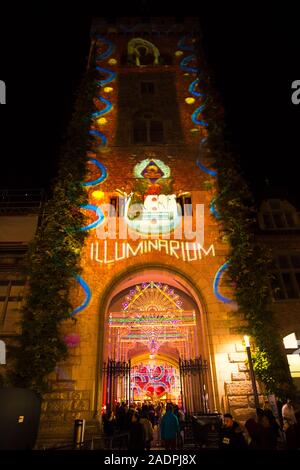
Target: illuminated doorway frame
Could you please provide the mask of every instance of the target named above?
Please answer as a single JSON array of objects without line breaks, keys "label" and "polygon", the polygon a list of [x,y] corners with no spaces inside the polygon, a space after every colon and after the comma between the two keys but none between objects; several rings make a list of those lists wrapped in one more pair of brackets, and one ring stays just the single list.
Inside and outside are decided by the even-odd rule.
[{"label": "illuminated doorway frame", "polygon": [[137,282],[133,279],[139,275],[146,274],[148,277],[157,274],[161,275],[165,274],[170,276],[185,287],[196,304],[198,312],[197,313],[200,327],[199,338],[202,344],[203,356],[207,359],[209,367],[209,393],[210,409],[214,412],[218,410],[220,403],[217,382],[217,378],[214,355],[214,351],[210,329],[207,305],[205,299],[200,291],[195,285],[191,277],[184,272],[173,267],[156,263],[144,264],[137,264],[120,272],[114,277],[113,281],[103,294],[99,304],[97,355],[97,363],[93,401],[94,405],[94,416],[98,414],[102,406],[102,390],[103,386],[101,372],[103,361],[105,360],[104,355],[105,327],[110,304],[117,291],[123,290],[127,287]]}]

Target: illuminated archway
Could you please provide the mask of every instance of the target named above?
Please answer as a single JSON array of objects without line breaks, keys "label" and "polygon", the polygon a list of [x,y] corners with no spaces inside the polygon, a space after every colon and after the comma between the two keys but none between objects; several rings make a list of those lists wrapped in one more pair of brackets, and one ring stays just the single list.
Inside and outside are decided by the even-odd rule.
[{"label": "illuminated archway", "polygon": [[[147,359],[148,363],[153,359],[158,363],[171,365],[178,369],[179,360],[200,357],[207,358],[209,366],[209,375],[214,374],[211,363],[211,359],[205,302],[191,281],[184,274],[164,266],[152,265],[140,265],[133,268],[128,272],[120,274],[108,290],[102,304],[101,329],[100,333],[102,341],[99,342],[99,372],[103,362],[110,358],[116,361],[131,361],[132,366],[137,366],[139,362]],[[164,341],[164,334],[157,339],[160,343],[158,348],[153,352],[147,343],[147,335],[140,336],[142,328],[137,332],[136,318],[140,315],[142,321],[144,316],[133,310],[129,316],[125,314],[129,305],[145,308],[145,303],[142,299],[142,286],[148,285],[148,293],[152,282],[152,289],[160,286],[170,290],[175,297],[175,304],[179,300],[177,307],[180,319],[176,317],[175,313],[168,311],[163,315],[161,308],[150,308],[151,327],[165,327],[167,322],[175,319],[176,327],[172,328],[173,332],[181,326],[185,329],[184,335],[178,335],[170,341]],[[98,405],[102,404],[102,392],[103,378],[100,372],[98,387],[96,385],[96,398]],[[210,391],[211,409],[215,409],[215,397],[213,389],[213,381],[210,377]],[[127,329],[121,325],[127,323],[136,335],[128,336],[128,327],[125,335],[123,332]],[[167,317],[170,313],[174,314],[172,318]],[[133,299],[139,293],[138,300]],[[158,288],[159,295],[161,299],[161,293]],[[156,318],[154,312],[158,312]],[[169,297],[167,303],[171,302]]]}]

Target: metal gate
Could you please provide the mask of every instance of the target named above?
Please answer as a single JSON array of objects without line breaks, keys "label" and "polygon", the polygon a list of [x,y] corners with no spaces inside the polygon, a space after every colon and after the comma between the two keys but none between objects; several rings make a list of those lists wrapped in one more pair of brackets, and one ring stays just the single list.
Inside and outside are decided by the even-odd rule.
[{"label": "metal gate", "polygon": [[131,398],[131,361],[126,362],[124,361],[116,361],[112,359],[108,358],[107,362],[104,362],[103,367],[103,404],[113,406],[117,402],[125,402],[129,405]]},{"label": "metal gate", "polygon": [[200,357],[193,359],[185,360],[179,359],[179,365],[181,386],[182,400],[183,407],[186,413],[190,414],[199,413],[210,413],[209,404],[209,398],[208,393],[209,389],[208,384],[208,362]]}]

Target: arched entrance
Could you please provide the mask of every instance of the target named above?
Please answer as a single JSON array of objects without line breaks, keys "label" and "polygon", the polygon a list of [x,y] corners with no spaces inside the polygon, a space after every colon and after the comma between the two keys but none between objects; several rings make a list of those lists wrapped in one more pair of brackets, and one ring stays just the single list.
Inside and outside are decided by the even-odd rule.
[{"label": "arched entrance", "polygon": [[103,328],[103,346],[101,379],[101,406],[118,402],[171,401],[183,406],[188,411],[209,412],[215,409],[212,387],[211,372],[209,365],[209,354],[203,306],[193,287],[184,277],[165,268],[144,268],[122,278],[112,289],[108,296]]}]

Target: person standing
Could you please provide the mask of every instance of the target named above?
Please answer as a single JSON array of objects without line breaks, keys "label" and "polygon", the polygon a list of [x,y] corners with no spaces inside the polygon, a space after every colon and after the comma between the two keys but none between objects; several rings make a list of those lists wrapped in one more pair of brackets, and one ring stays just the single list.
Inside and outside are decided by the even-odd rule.
[{"label": "person standing", "polygon": [[282,408],[282,416],[284,425],[286,423],[290,426],[295,425],[297,422],[295,415],[295,414],[291,399],[289,398],[288,397],[287,402]]},{"label": "person standing", "polygon": [[220,442],[219,447],[222,449],[228,449],[243,450],[247,449],[247,445],[241,428],[238,422],[234,421],[232,415],[228,413],[224,413],[223,426],[220,431]]},{"label": "person standing", "polygon": [[145,433],[145,449],[150,452],[151,445],[153,438],[153,429],[152,424],[149,418],[149,412],[145,409],[143,409],[142,412],[140,422],[143,425]]},{"label": "person standing", "polygon": [[144,427],[140,422],[140,416],[138,412],[134,411],[131,417],[131,422],[129,430],[129,443],[128,448],[131,450],[144,450],[145,448],[145,434]]},{"label": "person standing", "polygon": [[161,433],[161,438],[164,442],[165,450],[176,450],[176,439],[178,434],[180,430],[179,423],[177,418],[173,412],[173,407],[171,403],[167,403],[166,412],[162,418],[160,427]]},{"label": "person standing", "polygon": [[102,419],[103,425],[103,430],[106,436],[111,436],[114,434],[116,426],[116,420],[112,410],[111,409],[110,405],[107,405],[106,411],[103,415]]},{"label": "person standing", "polygon": [[177,418],[179,423],[180,431],[178,435],[178,443],[180,448],[184,447],[183,446],[184,440],[184,433],[185,417],[184,412],[180,409],[178,405],[175,405],[174,409],[174,413]]}]

